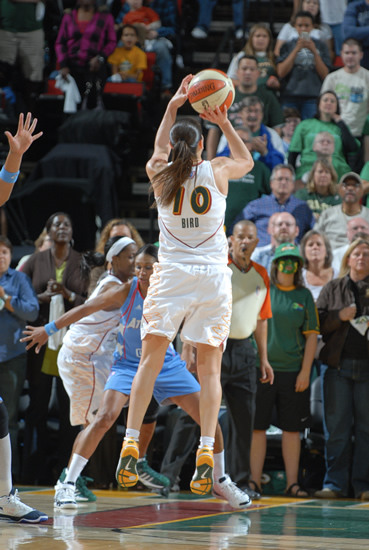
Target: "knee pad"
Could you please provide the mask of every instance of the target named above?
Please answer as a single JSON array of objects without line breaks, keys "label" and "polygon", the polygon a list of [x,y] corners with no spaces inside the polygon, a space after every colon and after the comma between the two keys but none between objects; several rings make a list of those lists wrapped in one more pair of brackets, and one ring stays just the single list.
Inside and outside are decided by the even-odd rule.
[{"label": "knee pad", "polygon": [[156,401],[154,397],[152,397],[152,398],[146,412],[143,420],[143,424],[147,424],[155,422],[157,419],[158,414],[159,410],[159,405],[157,401]]},{"label": "knee pad", "polygon": [[8,415],[7,410],[2,400],[0,403],[0,439],[1,439],[5,438],[8,434],[9,433],[8,426]]}]

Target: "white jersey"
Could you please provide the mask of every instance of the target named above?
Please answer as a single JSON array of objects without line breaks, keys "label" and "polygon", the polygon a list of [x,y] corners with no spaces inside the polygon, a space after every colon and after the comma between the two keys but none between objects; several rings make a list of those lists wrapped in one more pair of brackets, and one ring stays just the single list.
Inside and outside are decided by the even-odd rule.
[{"label": "white jersey", "polygon": [[190,177],[180,188],[173,202],[168,206],[162,207],[158,201],[158,214],[160,233],[159,261],[163,263],[208,264],[227,264],[228,248],[224,227],[224,220],[226,204],[226,196],[220,192],[216,185],[212,167],[210,161],[204,161],[193,167]]},{"label": "white jersey", "polygon": [[[110,361],[115,348],[120,316],[120,309],[109,311],[101,310],[87,316],[71,325],[63,340],[63,346],[66,346],[74,353],[87,356],[108,354]],[[114,282],[122,285],[122,281],[113,275],[109,274],[100,281],[88,299],[87,302],[99,295],[105,286],[109,283]]]}]

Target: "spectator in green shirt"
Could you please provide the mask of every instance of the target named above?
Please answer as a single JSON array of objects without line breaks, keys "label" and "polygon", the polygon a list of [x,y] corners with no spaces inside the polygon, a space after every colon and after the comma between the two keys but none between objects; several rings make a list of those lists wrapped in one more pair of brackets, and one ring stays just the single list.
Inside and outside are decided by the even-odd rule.
[{"label": "spectator in green shirt", "polygon": [[268,320],[268,359],[273,368],[275,376],[273,385],[258,383],[256,401],[256,411],[251,452],[251,473],[254,484],[250,483],[258,493],[267,445],[266,431],[271,423],[273,409],[276,404],[277,411],[277,425],[282,431],[282,451],[286,473],[286,496],[304,498],[308,497],[308,493],[299,486],[298,474],[301,444],[299,432],[309,426],[310,416],[310,375],[316,349],[319,330],[319,320],[311,292],[302,285],[302,258],[297,247],[291,243],[283,243],[276,249],[270,274],[271,290],[272,318]]},{"label": "spectator in green shirt", "polygon": [[323,210],[335,205],[340,204],[342,200],[339,195],[336,188],[337,182],[337,175],[331,163],[324,159],[316,160],[309,174],[306,188],[303,188],[296,191],[295,196],[300,199],[306,201],[313,213],[316,220],[318,219]]}]

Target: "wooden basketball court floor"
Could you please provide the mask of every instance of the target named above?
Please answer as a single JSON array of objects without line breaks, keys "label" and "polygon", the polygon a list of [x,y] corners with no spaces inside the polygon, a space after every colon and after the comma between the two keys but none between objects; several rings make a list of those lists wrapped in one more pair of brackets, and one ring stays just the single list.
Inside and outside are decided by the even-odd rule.
[{"label": "wooden basketball court floor", "polygon": [[49,514],[49,521],[38,525],[29,525],[0,521],[0,550],[166,550],[223,550],[244,548],[248,550],[312,550],[369,550],[369,504],[354,500],[330,500],[298,499],[278,497],[264,497],[245,511],[233,511],[226,502],[214,498],[196,497],[188,493],[173,493],[167,498],[148,493],[129,491],[95,491],[98,498],[96,503],[80,505],[77,511],[53,511],[53,490],[49,488],[24,488],[19,491],[23,501]]}]

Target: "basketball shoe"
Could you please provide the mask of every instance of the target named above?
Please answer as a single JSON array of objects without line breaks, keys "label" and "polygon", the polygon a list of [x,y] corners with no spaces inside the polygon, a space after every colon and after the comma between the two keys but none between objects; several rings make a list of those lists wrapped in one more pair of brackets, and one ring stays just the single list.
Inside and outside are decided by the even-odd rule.
[{"label": "basketball shoe", "polygon": [[238,509],[242,509],[250,506],[252,502],[249,496],[240,489],[237,486],[231,479],[227,474],[214,483],[213,491],[213,495],[218,498],[226,500],[232,508]]},{"label": "basketball shoe", "polygon": [[213,468],[214,468],[213,451],[209,447],[205,446],[198,449],[196,457],[196,469],[191,482],[190,483],[190,488],[193,493],[199,495],[206,495],[212,492],[213,486]]},{"label": "basketball shoe", "polygon": [[54,507],[58,509],[77,509],[77,504],[75,496],[75,484],[71,482],[62,483],[58,481],[55,486]]},{"label": "basketball shoe", "polygon": [[17,490],[12,489],[9,495],[4,496],[0,498],[0,518],[8,519],[14,521],[21,523],[39,523],[47,520],[49,516],[23,503],[19,498]]},{"label": "basketball shoe", "polygon": [[139,451],[138,442],[133,439],[124,439],[116,472],[116,479],[119,485],[124,488],[129,488],[135,486],[139,478],[137,471],[137,461],[139,457]]},{"label": "basketball shoe", "polygon": [[[87,487],[87,482],[93,482],[92,478],[85,476],[78,476],[75,486],[75,501],[83,503],[91,502],[95,502],[97,499],[96,495]],[[57,482],[57,486],[60,483],[64,483],[66,478],[67,470],[68,469],[64,468]]]},{"label": "basketball shoe", "polygon": [[166,476],[155,471],[148,463],[146,457],[137,461],[137,471],[140,482],[147,487],[151,489],[158,490],[169,487],[170,485],[170,480]]}]

